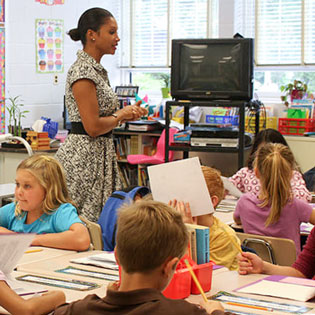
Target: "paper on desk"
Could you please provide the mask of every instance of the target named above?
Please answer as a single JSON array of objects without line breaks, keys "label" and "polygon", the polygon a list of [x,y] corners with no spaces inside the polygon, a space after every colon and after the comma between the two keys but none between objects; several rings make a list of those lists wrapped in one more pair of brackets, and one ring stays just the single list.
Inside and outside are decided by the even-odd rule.
[{"label": "paper on desk", "polygon": [[23,255],[25,250],[28,248],[35,236],[35,234],[29,233],[12,233],[8,234],[0,234],[0,270],[4,273],[6,277],[12,272]]},{"label": "paper on desk", "polygon": [[117,265],[114,253],[105,252],[103,253],[80,258],[72,259],[71,262],[81,264],[88,265],[92,265],[108,269],[117,270],[119,269],[118,265]]},{"label": "paper on desk", "polygon": [[240,198],[241,197],[243,193],[230,181],[227,177],[221,176],[222,182],[223,180],[224,187],[229,193],[230,194],[238,198]]},{"label": "paper on desk", "polygon": [[306,286],[294,284],[264,280],[262,280],[252,284],[236,290],[237,292],[255,294],[262,295],[271,296],[290,299],[300,301],[306,301],[310,299],[315,296],[315,288],[310,286]]},{"label": "paper on desk", "polygon": [[176,199],[179,201],[189,202],[191,210],[192,216],[197,216],[214,212],[214,210],[202,171],[198,157],[186,159],[147,167],[150,181],[150,185],[154,200],[155,200],[167,203],[171,200]]}]

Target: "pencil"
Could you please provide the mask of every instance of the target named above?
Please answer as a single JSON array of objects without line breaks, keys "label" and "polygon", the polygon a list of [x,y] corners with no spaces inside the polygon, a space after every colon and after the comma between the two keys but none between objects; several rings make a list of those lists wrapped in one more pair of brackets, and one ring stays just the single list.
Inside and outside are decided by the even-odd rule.
[{"label": "pencil", "polygon": [[39,252],[43,250],[44,249],[31,249],[33,250],[28,250],[23,253],[30,253]]},{"label": "pencil", "polygon": [[239,303],[233,302],[224,302],[227,304],[235,306],[245,307],[255,309],[269,311],[273,311],[273,309],[265,307],[252,305]]},{"label": "pencil", "polygon": [[184,260],[187,267],[189,271],[190,272],[193,279],[203,298],[206,303],[208,302],[208,300],[198,280],[194,272],[187,259]]}]

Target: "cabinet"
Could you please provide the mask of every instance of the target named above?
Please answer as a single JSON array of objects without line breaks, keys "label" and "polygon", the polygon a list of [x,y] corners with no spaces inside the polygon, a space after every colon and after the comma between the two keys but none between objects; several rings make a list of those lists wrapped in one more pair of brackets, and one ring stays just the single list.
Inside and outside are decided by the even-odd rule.
[{"label": "cabinet", "polygon": [[129,164],[127,160],[127,155],[132,154],[141,154],[152,155],[155,153],[156,145],[161,133],[161,130],[147,132],[133,131],[129,131],[122,128],[115,128],[113,132],[118,164],[121,179],[124,187],[127,187],[131,185],[139,185],[148,186],[148,177],[147,172],[146,165],[137,164],[135,165]]},{"label": "cabinet", "polygon": [[[165,160],[167,163],[168,159],[169,150],[176,151],[183,151],[183,158],[187,158],[189,156],[189,152],[215,152],[234,153],[238,153],[238,168],[242,168],[244,164],[244,152],[245,144],[244,133],[245,107],[247,103],[243,101],[212,100],[210,101],[170,101],[166,102],[166,109],[165,107],[166,115],[166,124],[165,126],[166,130],[165,134],[166,138],[165,143]],[[238,113],[239,115],[239,124],[238,143],[238,147],[234,147],[194,146],[177,146],[169,146],[169,137],[170,115],[171,106],[184,106],[184,128],[189,125],[189,108],[194,106],[207,107],[235,107],[239,109]]]}]

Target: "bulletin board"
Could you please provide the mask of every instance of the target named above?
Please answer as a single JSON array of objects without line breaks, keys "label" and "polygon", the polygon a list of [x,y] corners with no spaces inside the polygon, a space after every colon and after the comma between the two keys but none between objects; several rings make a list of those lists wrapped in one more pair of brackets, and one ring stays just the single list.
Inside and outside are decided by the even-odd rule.
[{"label": "bulletin board", "polygon": [[2,27],[0,27],[0,134],[5,132],[5,29]]},{"label": "bulletin board", "polygon": [[35,24],[35,41],[36,55],[36,73],[62,73],[64,70],[64,27],[63,20],[49,19],[36,19]]}]

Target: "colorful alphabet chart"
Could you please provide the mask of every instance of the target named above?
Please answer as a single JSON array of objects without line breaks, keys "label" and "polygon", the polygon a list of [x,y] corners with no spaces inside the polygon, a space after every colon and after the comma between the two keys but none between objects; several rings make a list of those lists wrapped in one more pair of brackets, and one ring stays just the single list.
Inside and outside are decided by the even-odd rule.
[{"label": "colorful alphabet chart", "polygon": [[64,4],[64,0],[35,0],[35,2],[39,2],[40,4],[51,5]]},{"label": "colorful alphabet chart", "polygon": [[35,28],[35,32],[36,36],[35,40],[36,52],[36,71],[39,73],[60,73],[64,71],[64,53],[63,49],[64,43],[64,29],[63,20],[49,19],[36,19]]}]

